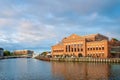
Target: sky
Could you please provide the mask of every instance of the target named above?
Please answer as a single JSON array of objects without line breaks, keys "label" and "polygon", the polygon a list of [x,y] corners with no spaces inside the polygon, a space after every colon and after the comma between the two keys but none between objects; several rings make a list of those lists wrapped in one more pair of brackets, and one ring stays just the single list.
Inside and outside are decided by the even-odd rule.
[{"label": "sky", "polygon": [[74,33],[79,35],[83,35],[94,34],[99,33],[107,36],[110,38],[114,37],[120,40],[120,0],[0,0],[0,47],[4,48],[6,50],[10,50],[10,51],[26,49],[33,50],[38,53],[43,51],[47,51],[51,50],[51,46],[61,41],[63,38],[68,36]]}]

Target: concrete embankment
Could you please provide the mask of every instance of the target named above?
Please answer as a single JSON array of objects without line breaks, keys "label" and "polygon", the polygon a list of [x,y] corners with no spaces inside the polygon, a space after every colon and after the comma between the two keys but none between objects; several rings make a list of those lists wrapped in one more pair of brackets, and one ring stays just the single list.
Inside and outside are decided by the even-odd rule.
[{"label": "concrete embankment", "polygon": [[82,57],[84,58],[80,57],[82,58],[50,58],[50,61],[58,61],[71,62],[100,62],[113,63],[120,63],[120,58],[90,58]]},{"label": "concrete embankment", "polygon": [[120,58],[90,58],[86,57],[76,58],[52,58],[40,57],[41,56],[35,58],[37,59],[45,61],[59,61],[64,62],[62,61],[67,62],[99,62],[112,63],[120,63]]}]

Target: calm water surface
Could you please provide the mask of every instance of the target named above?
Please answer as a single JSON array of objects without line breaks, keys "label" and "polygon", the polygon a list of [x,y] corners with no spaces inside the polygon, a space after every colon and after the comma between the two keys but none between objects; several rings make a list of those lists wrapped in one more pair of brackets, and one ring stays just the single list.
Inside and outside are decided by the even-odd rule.
[{"label": "calm water surface", "polygon": [[0,60],[0,80],[120,80],[120,64],[115,64],[97,63],[91,63],[71,62],[47,62],[34,59],[27,58],[29,59],[23,58],[18,58],[14,59],[8,59]]}]

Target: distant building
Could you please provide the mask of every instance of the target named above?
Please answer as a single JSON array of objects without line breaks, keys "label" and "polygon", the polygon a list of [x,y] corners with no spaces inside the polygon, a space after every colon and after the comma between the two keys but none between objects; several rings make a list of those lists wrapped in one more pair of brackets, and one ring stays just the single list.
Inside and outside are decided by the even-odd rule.
[{"label": "distant building", "polygon": [[112,57],[116,58],[120,58],[120,46],[114,46],[116,47],[111,47],[111,53]]},{"label": "distant building", "polygon": [[110,45],[110,49],[111,57],[118,58],[120,58],[120,41],[117,40],[113,38],[114,39],[111,39],[109,43]]},{"label": "distant building", "polygon": [[13,52],[15,56],[16,55],[24,55],[33,56],[34,51],[28,50],[17,50]]},{"label": "distant building", "polygon": [[3,56],[4,49],[2,48],[0,48],[0,56]]},{"label": "distant building", "polygon": [[44,52],[43,52],[39,55],[41,56],[48,57],[52,57],[51,51],[46,51]]},{"label": "distant building", "polygon": [[77,34],[73,34],[65,38],[59,43],[53,46],[52,47],[52,55],[53,57],[63,55],[73,56],[80,57],[92,57],[101,58],[105,58],[109,57],[109,41],[108,37],[105,36],[100,34],[95,34],[83,36],[75,35]]},{"label": "distant building", "polygon": [[51,51],[48,51],[46,55],[48,57],[52,57]]}]

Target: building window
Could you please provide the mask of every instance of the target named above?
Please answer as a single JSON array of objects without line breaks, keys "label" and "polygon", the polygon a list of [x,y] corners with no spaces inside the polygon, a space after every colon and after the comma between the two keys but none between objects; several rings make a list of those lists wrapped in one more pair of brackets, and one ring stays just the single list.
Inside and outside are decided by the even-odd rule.
[{"label": "building window", "polygon": [[104,50],[104,47],[102,47],[102,50]]},{"label": "building window", "polygon": [[92,50],[92,48],[89,49]]},{"label": "building window", "polygon": [[80,51],[79,47],[78,49],[78,53]]},{"label": "building window", "polygon": [[99,50],[101,50],[101,47],[99,47]]},{"label": "building window", "polygon": [[76,48],[74,48],[74,49],[76,53]]},{"label": "building window", "polygon": [[89,52],[89,47],[88,50]]},{"label": "building window", "polygon": [[92,49],[95,50],[95,48]]},{"label": "building window", "polygon": [[83,51],[82,47],[81,50],[82,51]]},{"label": "building window", "polygon": [[73,52],[73,48],[71,48],[72,53]]},{"label": "building window", "polygon": [[66,53],[67,51],[67,44],[66,46]]},{"label": "building window", "polygon": [[70,52],[70,45],[68,45],[68,52]]},{"label": "building window", "polygon": [[96,47],[96,50],[98,50],[98,47]]}]

